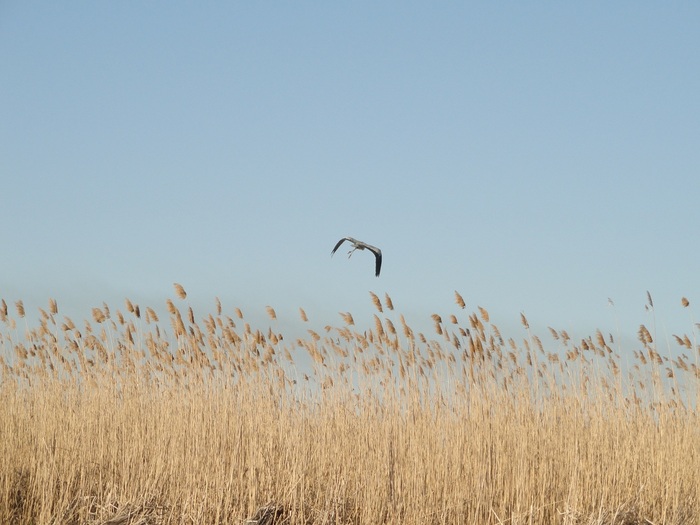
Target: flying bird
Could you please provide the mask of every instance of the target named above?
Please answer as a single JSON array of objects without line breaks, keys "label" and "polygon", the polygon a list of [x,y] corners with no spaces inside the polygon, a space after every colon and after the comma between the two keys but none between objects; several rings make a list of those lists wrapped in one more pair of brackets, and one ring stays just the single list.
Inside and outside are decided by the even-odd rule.
[{"label": "flying bird", "polygon": [[374,254],[376,260],[375,271],[375,276],[379,277],[382,261],[382,254],[380,249],[363,242],[350,237],[345,237],[340,239],[331,252],[331,257],[334,254],[343,242],[348,241],[354,246],[353,249],[348,252],[348,259],[352,255],[355,250],[364,250],[366,249],[370,251]]}]

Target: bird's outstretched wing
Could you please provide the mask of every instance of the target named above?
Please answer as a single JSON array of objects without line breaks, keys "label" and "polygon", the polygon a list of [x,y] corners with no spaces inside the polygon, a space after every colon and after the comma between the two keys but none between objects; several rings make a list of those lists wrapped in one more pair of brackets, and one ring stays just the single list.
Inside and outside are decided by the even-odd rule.
[{"label": "bird's outstretched wing", "polygon": [[377,249],[376,250],[372,250],[374,254],[376,259],[375,274],[376,277],[379,277],[382,261],[382,257],[381,250]]},{"label": "bird's outstretched wing", "polygon": [[344,241],[345,241],[348,239],[345,237],[339,240],[331,252],[331,256],[334,254]]}]

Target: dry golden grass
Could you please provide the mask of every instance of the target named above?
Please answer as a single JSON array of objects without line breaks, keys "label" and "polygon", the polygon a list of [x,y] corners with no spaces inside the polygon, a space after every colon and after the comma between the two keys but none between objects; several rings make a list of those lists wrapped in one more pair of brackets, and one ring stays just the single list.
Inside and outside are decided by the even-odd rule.
[{"label": "dry golden grass", "polygon": [[[0,523],[17,524],[378,524],[700,524],[700,482],[699,352],[694,325],[690,334],[674,336],[679,348],[658,348],[653,331],[641,325],[632,365],[625,366],[611,337],[600,332],[575,342],[566,331],[551,329],[543,342],[522,314],[523,339],[504,339],[484,307],[466,316],[464,300],[455,292],[458,311],[431,315],[436,334],[416,334],[386,295],[387,317],[376,294],[369,294],[376,313],[369,326],[357,326],[350,312],[340,314],[345,324],[290,342],[273,330],[279,316],[270,306],[266,310],[272,326],[250,327],[239,308],[228,311],[217,298],[215,312],[198,320],[189,306],[182,313],[170,298],[165,302],[169,323],[159,324],[155,310],[126,301],[125,313],[102,305],[80,327],[66,316],[59,320],[59,306],[51,299],[35,327],[19,328],[3,300],[0,309],[0,467]],[[174,285],[178,299],[187,297],[182,285]],[[17,316],[25,317],[24,304],[17,302]]]}]

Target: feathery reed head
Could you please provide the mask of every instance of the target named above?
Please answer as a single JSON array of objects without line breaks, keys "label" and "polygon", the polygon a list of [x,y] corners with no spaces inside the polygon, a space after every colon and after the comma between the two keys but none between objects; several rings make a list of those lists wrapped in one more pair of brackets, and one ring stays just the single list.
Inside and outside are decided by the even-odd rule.
[{"label": "feathery reed head", "polygon": [[462,296],[456,291],[455,292],[455,297],[456,303],[460,308],[464,309],[466,306],[466,304]]},{"label": "feathery reed head", "polygon": [[377,310],[382,314],[383,310],[381,302],[377,295],[370,291],[369,293],[371,297],[372,301],[372,302]]},{"label": "feathery reed head", "polygon": [[174,283],[174,287],[176,294],[179,298],[184,300],[187,296],[187,295],[182,285],[178,283]]},{"label": "feathery reed head", "polygon": [[347,325],[351,326],[355,324],[353,317],[350,312],[339,312],[339,313],[343,320]]},{"label": "feathery reed head", "polygon": [[393,311],[394,309],[393,301],[392,300],[388,293],[385,293],[385,303],[387,307],[390,311]]}]

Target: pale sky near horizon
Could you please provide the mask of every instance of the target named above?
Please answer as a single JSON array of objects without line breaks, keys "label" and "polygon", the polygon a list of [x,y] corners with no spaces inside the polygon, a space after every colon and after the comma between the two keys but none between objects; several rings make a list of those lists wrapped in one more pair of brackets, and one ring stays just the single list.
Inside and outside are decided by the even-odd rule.
[{"label": "pale sky near horizon", "polygon": [[[519,335],[521,311],[545,341],[547,325],[584,337],[598,328],[634,336],[640,324],[657,323],[661,340],[693,330],[692,309],[700,298],[698,227],[700,220],[700,3],[632,2],[261,3],[255,2],[9,2],[0,3],[0,218],[2,225],[0,296],[11,304],[20,298],[34,312],[55,297],[63,314],[89,319],[91,307],[103,304],[122,309],[126,297],[147,306],[163,307],[175,281],[183,284],[199,318],[214,311],[215,296],[229,313],[236,306],[266,322],[264,307],[271,304],[288,330],[302,329],[297,308],[304,307],[315,327],[343,324],[338,312],[350,311],[360,323],[375,313],[367,291],[389,295],[410,323],[431,325],[430,314],[462,313],[453,302],[455,289],[466,299],[469,311],[485,306],[495,323]],[[382,275],[374,278],[372,254],[357,251],[349,261],[343,248],[331,259],[333,245],[344,235],[361,239],[384,250]],[[655,300],[654,314],[645,311],[647,289]],[[691,301],[691,310],[680,307],[683,295]]]}]

